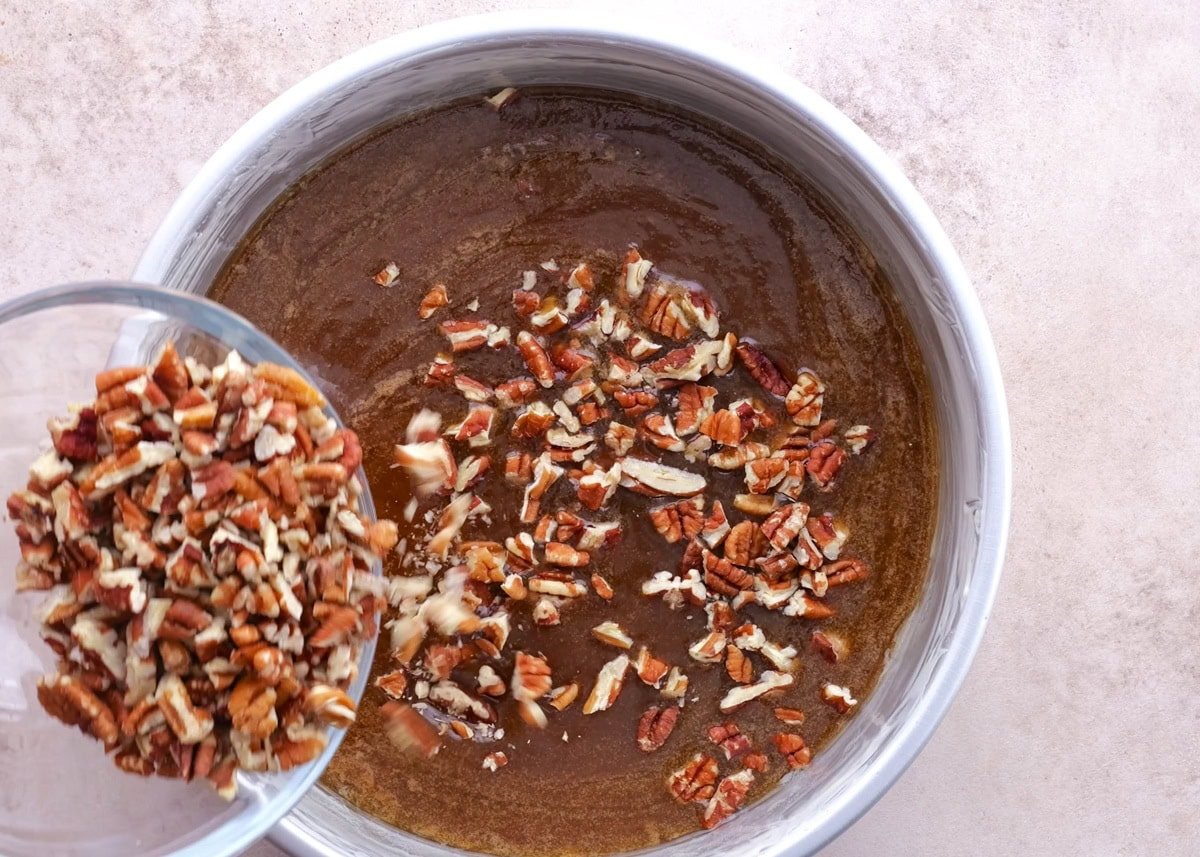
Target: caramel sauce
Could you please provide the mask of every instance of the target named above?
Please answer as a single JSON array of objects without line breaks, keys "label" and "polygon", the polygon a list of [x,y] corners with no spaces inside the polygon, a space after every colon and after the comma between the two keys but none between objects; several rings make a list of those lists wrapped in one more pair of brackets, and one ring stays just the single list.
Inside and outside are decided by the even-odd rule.
[{"label": "caramel sauce", "polygon": [[[404,476],[389,465],[410,414],[426,405],[455,420],[466,410],[461,396],[420,385],[432,356],[447,348],[434,323],[447,318],[482,318],[519,328],[509,300],[524,272],[553,257],[566,266],[587,259],[603,283],[613,282],[623,250],[632,241],[667,274],[702,284],[722,310],[722,329],[755,338],[786,368],[813,367],[827,385],[824,416],[875,427],[881,438],[865,455],[850,458],[833,493],[805,492],[814,514],[832,510],[852,529],[845,554],[864,558],[874,571],[866,582],[829,591],[837,616],[818,625],[750,607],[741,615],[761,626],[769,640],[797,646],[803,666],[796,685],[771,704],[802,708],[808,719],[798,730],[815,749],[834,737],[842,719],[817,696],[826,680],[848,686],[860,700],[869,693],[897,630],[921,593],[935,517],[937,462],[931,396],[914,337],[887,283],[858,237],[802,181],[735,132],[657,105],[594,91],[532,91],[498,113],[475,99],[414,117],[354,146],[302,180],[271,209],[229,262],[209,294],[264,328],[322,380],[334,404],[362,438],[369,481],[380,515],[400,520],[411,494]],[[649,846],[697,829],[696,808],[675,803],[664,778],[699,750],[718,755],[703,734],[709,725],[732,718],[771,761],[749,796],[758,799],[786,772],[768,737],[781,729],[768,704],[752,703],[728,718],[716,706],[730,683],[721,666],[691,662],[686,648],[705,634],[702,609],[675,611],[640,594],[640,584],[657,569],[676,569],[683,545],[668,546],[645,519],[646,499],[619,490],[609,508],[589,519],[624,521],[624,538],[592,561],[617,591],[611,604],[590,596],[564,607],[561,627],[534,627],[528,600],[513,610],[514,628],[499,673],[506,678],[515,649],[543,652],[553,666],[555,684],[580,681],[581,699],[540,733],[521,722],[510,699],[499,704],[505,739],[491,744],[451,741],[429,762],[402,754],[384,736],[378,711],[385,694],[371,687],[340,752],[323,779],[324,787],[391,824],[460,848],[505,855],[606,853]],[[663,749],[647,755],[634,746],[637,717],[660,696],[631,675],[612,710],[584,717],[580,705],[601,665],[618,652],[591,639],[590,627],[613,618],[657,656],[684,669],[692,682],[678,725]],[[480,493],[495,507],[492,528],[470,523],[464,538],[487,538],[514,533],[521,495],[496,475]],[[514,349],[462,362],[472,376],[493,384],[526,372]],[[811,652],[808,638],[815,627],[836,630],[852,642],[849,660],[831,666]],[[431,284],[446,282],[453,305],[421,323],[415,309]],[[709,498],[726,504],[743,489],[740,475],[710,474]],[[742,395],[763,395],[742,372],[716,383],[723,403]],[[401,267],[395,287],[382,289],[371,278],[389,260]],[[495,774],[480,768],[485,754],[504,749],[510,763]],[[384,640],[376,672],[392,670]],[[504,442],[491,451],[502,465]],[[464,308],[476,296],[479,312]]]}]

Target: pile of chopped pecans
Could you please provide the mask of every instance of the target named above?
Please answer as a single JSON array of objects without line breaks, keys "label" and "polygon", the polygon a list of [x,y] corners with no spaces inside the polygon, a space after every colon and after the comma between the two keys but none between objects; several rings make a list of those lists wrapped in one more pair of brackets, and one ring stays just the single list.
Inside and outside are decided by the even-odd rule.
[{"label": "pile of chopped pecans", "polygon": [[376,634],[384,582],[371,569],[398,541],[395,523],[369,520],[360,512],[359,445],[356,435],[325,416],[323,397],[294,370],[267,362],[249,367],[235,351],[212,369],[180,355],[169,343],[153,365],[106,370],[96,376],[96,400],[48,424],[54,446],[31,465],[28,486],[12,494],[6,506],[20,540],[17,590],[45,590],[41,635],[59,657],[58,673],[39,679],[37,694],[46,712],[98,739],[125,772],[185,779],[205,778],[228,800],[236,793],[235,771],[283,771],[313,760],[327,745],[326,724],[345,728],[355,719],[355,705],[344,690],[355,677],[362,644]]},{"label": "pile of chopped pecans", "polygon": [[[594,552],[620,540],[623,524],[605,513],[618,489],[647,498],[648,516],[666,542],[681,545],[679,568],[655,572],[640,591],[677,609],[693,604],[708,626],[689,652],[698,665],[723,665],[731,683],[718,708],[726,715],[755,700],[775,700],[793,686],[799,665],[797,647],[772,641],[743,613],[758,608],[813,623],[835,614],[824,600],[828,590],[864,579],[869,569],[861,559],[844,556],[849,530],[830,514],[811,515],[804,492],[829,492],[850,454],[859,454],[875,439],[872,429],[858,424],[838,435],[836,421],[822,418],[826,387],[811,369],[790,377],[754,342],[721,330],[719,310],[704,291],[654,272],[652,263],[630,248],[612,288],[602,289],[588,263],[562,270],[552,261],[526,273],[512,295],[513,327],[483,319],[451,318],[437,324],[449,347],[430,363],[424,384],[459,391],[465,406],[448,425],[430,409],[416,413],[394,455],[416,489],[405,517],[413,521],[424,502],[429,529],[422,545],[402,545],[408,575],[389,579],[391,649],[397,668],[375,682],[394,700],[385,706],[395,742],[432,755],[446,736],[484,741],[502,739],[497,706],[507,696],[527,723],[544,729],[551,715],[581,698],[585,715],[605,711],[617,700],[629,672],[661,693],[662,702],[644,712],[634,734],[638,748],[651,753],[667,743],[686,699],[688,676],[634,641],[615,618],[591,629],[596,640],[621,651],[600,670],[587,693],[575,682],[556,684],[548,658],[537,652],[504,653],[516,604],[527,601],[536,624],[559,625],[579,598],[613,598],[610,582],[587,570]],[[703,753],[667,780],[680,802],[699,802],[702,825],[713,826],[738,808],[767,762],[731,722],[708,736],[739,769],[721,778],[717,758]],[[473,517],[489,527],[491,509],[474,491],[489,477],[512,485],[524,528],[482,540],[463,540],[461,530]],[[804,719],[800,710],[777,708],[776,750],[791,769],[807,765],[812,755],[795,729]],[[525,370],[502,379],[472,377],[467,360],[486,349],[515,351]],[[704,382],[741,370],[756,382],[763,395],[721,403],[718,389]],[[834,633],[813,632],[812,649],[833,663],[848,656],[846,641]],[[420,303],[422,320],[453,304],[448,289],[438,283]],[[848,689],[826,685],[823,699],[843,713],[856,703]],[[738,472],[744,485],[708,502],[715,483],[729,484]],[[504,753],[492,753],[483,763],[491,772],[507,762]],[[507,449],[501,462],[489,451],[503,440]]]}]

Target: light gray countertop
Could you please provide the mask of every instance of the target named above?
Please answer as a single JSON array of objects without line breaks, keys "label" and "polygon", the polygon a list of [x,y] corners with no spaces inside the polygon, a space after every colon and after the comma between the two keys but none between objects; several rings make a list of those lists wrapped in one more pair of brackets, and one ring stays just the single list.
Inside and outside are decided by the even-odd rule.
[{"label": "light gray countertop", "polygon": [[[1001,3],[922,0],[854,4],[821,1],[618,3],[551,3],[635,16],[642,5],[659,5],[799,76],[857,121],[898,160],[941,219],[974,279],[995,336],[1008,390],[1015,449],[1015,511],[1004,581],[985,642],[962,692],[931,744],[887,796],[825,854],[1195,854],[1200,844],[1200,575],[1193,566],[1199,553],[1200,415],[1200,4],[1118,1]],[[126,275],[177,193],[203,162],[246,118],[301,77],[364,44],[428,21],[506,6],[497,2],[184,2],[28,3],[0,0],[0,299],[59,282]],[[250,852],[257,857],[280,854],[264,843]]]}]

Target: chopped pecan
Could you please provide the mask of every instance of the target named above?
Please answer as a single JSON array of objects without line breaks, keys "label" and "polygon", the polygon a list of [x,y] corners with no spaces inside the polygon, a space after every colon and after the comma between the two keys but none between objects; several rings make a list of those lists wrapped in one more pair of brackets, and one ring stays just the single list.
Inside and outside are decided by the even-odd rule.
[{"label": "chopped pecan", "polygon": [[686,446],[676,433],[669,416],[653,413],[645,415],[640,425],[640,434],[647,443],[661,450],[669,452],[682,452]]},{"label": "chopped pecan", "polygon": [[601,669],[591,692],[583,707],[583,714],[591,714],[608,709],[615,702],[621,691],[625,675],[630,663],[628,656],[623,654],[606,663]]},{"label": "chopped pecan", "polygon": [[769,493],[784,477],[787,467],[787,463],[784,459],[774,458],[765,458],[748,462],[745,466],[745,481],[750,494],[761,495]]},{"label": "chopped pecan", "polygon": [[848,687],[827,683],[822,686],[820,693],[822,699],[831,707],[840,713],[846,713],[858,703],[853,697]]},{"label": "chopped pecan", "polygon": [[484,757],[482,764],[483,769],[494,772],[508,763],[507,755],[502,751],[493,751]]},{"label": "chopped pecan", "polygon": [[816,374],[808,369],[801,369],[795,382],[786,395],[785,408],[789,416],[796,425],[807,427],[814,427],[820,425],[825,387]]},{"label": "chopped pecan", "polygon": [[671,775],[668,780],[669,791],[680,803],[699,802],[706,802],[714,795],[718,774],[718,764],[715,758],[699,752],[682,768]]},{"label": "chopped pecan", "polygon": [[672,666],[663,684],[661,692],[664,697],[672,699],[683,699],[687,692],[689,683],[688,677],[677,667]]},{"label": "chopped pecan", "polygon": [[511,683],[513,698],[519,702],[539,700],[550,691],[552,686],[551,668],[544,658],[519,650],[515,656],[514,669]]},{"label": "chopped pecan", "polygon": [[375,680],[374,684],[394,699],[401,699],[403,696],[408,684],[407,678],[403,670],[397,670],[378,676]]},{"label": "chopped pecan", "polygon": [[564,567],[584,567],[590,562],[590,555],[585,551],[579,551],[564,543],[551,541],[545,546],[545,561],[549,564]]},{"label": "chopped pecan", "polygon": [[713,506],[708,516],[704,521],[699,534],[700,538],[710,549],[715,550],[722,544],[731,531],[722,503],[718,500],[714,502]]},{"label": "chopped pecan", "polygon": [[673,609],[680,609],[685,601],[701,606],[708,594],[699,571],[695,569],[689,569],[683,576],[675,577],[668,571],[659,571],[642,584],[642,593],[647,596],[662,595],[664,602]]},{"label": "chopped pecan", "polygon": [[484,321],[448,320],[440,323],[439,328],[450,344],[453,353],[459,353],[477,350],[488,344],[489,330],[489,323]]},{"label": "chopped pecan", "polygon": [[732,760],[749,752],[753,749],[752,745],[748,737],[742,733],[737,725],[731,722],[727,722],[709,727],[706,734],[709,740],[720,747],[727,760]]},{"label": "chopped pecan", "polygon": [[661,685],[669,669],[667,664],[652,655],[644,645],[640,650],[634,663],[634,667],[640,680],[649,686],[657,688]]},{"label": "chopped pecan", "polygon": [[400,273],[399,267],[393,262],[388,262],[383,268],[374,275],[373,279],[375,283],[383,287],[388,288],[392,286],[398,278]]},{"label": "chopped pecan", "polygon": [[864,580],[869,576],[869,568],[862,560],[854,558],[848,558],[833,562],[824,567],[829,587],[835,587]]},{"label": "chopped pecan", "polygon": [[834,480],[840,471],[845,459],[845,452],[831,440],[822,440],[812,447],[809,457],[806,462],[806,471],[813,482],[823,491],[829,490]]},{"label": "chopped pecan", "polygon": [[666,742],[675,727],[679,714],[679,707],[671,706],[664,708],[657,706],[651,706],[644,712],[639,721],[637,729],[636,742],[639,750],[646,752],[652,752],[662,747]]},{"label": "chopped pecan", "polygon": [[803,591],[797,591],[789,599],[783,609],[784,614],[791,617],[812,619],[817,620],[827,618],[835,614],[833,608]]},{"label": "chopped pecan", "polygon": [[605,578],[598,574],[591,575],[591,584],[593,589],[599,597],[605,600],[610,600],[615,596],[612,588]]},{"label": "chopped pecan", "polygon": [[737,595],[739,591],[752,589],[754,584],[752,576],[743,569],[735,565],[727,559],[719,557],[707,549],[703,550],[704,582],[708,589],[719,594],[731,597]]},{"label": "chopped pecan", "polygon": [[719,663],[724,657],[727,637],[721,630],[712,630],[709,634],[689,647],[689,654],[693,659],[703,663]]},{"label": "chopped pecan", "polygon": [[591,629],[592,636],[602,643],[621,649],[631,649],[634,640],[616,623],[612,621],[605,621]]},{"label": "chopped pecan", "polygon": [[649,517],[656,530],[669,543],[673,544],[686,537],[689,541],[698,535],[704,523],[703,513],[704,497],[695,497],[649,510]]},{"label": "chopped pecan", "polygon": [[390,741],[401,750],[414,752],[429,759],[439,751],[441,742],[436,730],[418,711],[411,706],[400,702],[389,702],[379,708],[384,720],[385,731]]},{"label": "chopped pecan", "polygon": [[622,389],[613,390],[613,396],[617,403],[622,409],[627,417],[632,418],[640,416],[658,405],[658,397],[652,391],[641,389],[630,390]]},{"label": "chopped pecan", "polygon": [[836,664],[845,658],[848,653],[848,644],[842,636],[833,632],[813,631],[811,638],[812,649],[825,660],[832,664]]},{"label": "chopped pecan", "polygon": [[781,551],[787,549],[791,542],[797,538],[808,519],[809,509],[808,505],[803,503],[791,503],[777,509],[766,518],[761,525],[761,530],[772,546]]},{"label": "chopped pecan", "polygon": [[117,745],[119,738],[118,724],[110,708],[79,679],[68,675],[60,674],[39,678],[37,686],[38,699],[47,713],[69,726],[77,726],[103,743],[107,750]]},{"label": "chopped pecan", "polygon": [[628,297],[635,300],[640,297],[645,287],[646,279],[654,263],[642,257],[636,248],[631,247],[626,254],[623,266],[625,292]]},{"label": "chopped pecan", "polygon": [[791,686],[794,682],[794,675],[768,670],[762,673],[756,683],[748,685],[740,685],[727,692],[720,702],[719,707],[722,712],[728,713],[757,698],[777,690]]},{"label": "chopped pecan", "polygon": [[540,401],[535,401],[526,408],[515,420],[511,430],[512,436],[520,438],[534,438],[543,434],[553,425],[557,418],[548,406]]},{"label": "chopped pecan", "polygon": [[808,518],[806,525],[808,532],[816,546],[825,557],[832,561],[836,561],[849,536],[849,531],[843,523],[834,519],[830,513],[825,513],[819,516]]},{"label": "chopped pecan", "polygon": [[512,304],[517,315],[524,318],[528,318],[536,312],[541,302],[541,297],[533,291],[522,288],[512,292]]},{"label": "chopped pecan", "polygon": [[747,514],[762,517],[770,514],[776,507],[776,502],[774,498],[768,495],[738,494],[732,503],[736,509]]},{"label": "chopped pecan", "polygon": [[619,457],[623,457],[630,451],[636,438],[636,430],[631,427],[612,420],[608,426],[604,439],[607,446]]},{"label": "chopped pecan", "polygon": [[533,335],[526,331],[521,331],[517,336],[517,346],[520,353],[530,371],[543,388],[548,388],[553,385],[555,376],[554,368],[547,353],[541,343]]},{"label": "chopped pecan", "polygon": [[446,286],[442,283],[436,283],[426,294],[419,305],[418,314],[421,319],[430,319],[439,308],[447,306],[449,302]]},{"label": "chopped pecan", "polygon": [[732,680],[740,684],[750,684],[754,679],[753,666],[749,659],[740,648],[732,645],[726,647],[725,665],[727,673]]},{"label": "chopped pecan", "polygon": [[768,760],[765,754],[758,752],[753,752],[745,755],[741,761],[742,767],[759,773],[764,772],[768,769]]},{"label": "chopped pecan", "polygon": [[690,497],[700,493],[705,489],[707,482],[703,476],[656,462],[633,458],[626,458],[621,463],[621,485],[649,496],[667,496]]},{"label": "chopped pecan", "polygon": [[499,384],[494,390],[499,407],[510,409],[531,402],[536,398],[538,387],[536,382],[528,378],[515,378]]},{"label": "chopped pecan", "polygon": [[494,396],[494,390],[485,384],[464,374],[460,373],[455,375],[452,382],[456,389],[470,402],[482,403],[487,402]]},{"label": "chopped pecan", "polygon": [[563,711],[571,705],[577,697],[580,689],[579,685],[575,681],[568,684],[553,688],[547,696],[547,702],[558,711]]},{"label": "chopped pecan", "polygon": [[677,413],[675,419],[676,433],[681,437],[686,437],[698,431],[702,425],[708,422],[712,414],[717,392],[715,388],[692,383],[688,383],[679,388],[677,400]]},{"label": "chopped pecan", "polygon": [[792,386],[785,380],[780,369],[756,342],[744,338],[736,345],[735,352],[749,373],[764,390],[777,396],[786,396]]},{"label": "chopped pecan", "polygon": [[754,772],[749,769],[742,769],[736,773],[723,777],[717,785],[715,792],[706,805],[701,816],[702,827],[709,829],[715,826],[738,810],[744,801],[755,779]]},{"label": "chopped pecan", "polygon": [[782,707],[777,707],[772,710],[776,718],[785,725],[798,726],[803,724],[805,720],[804,712],[798,709]]},{"label": "chopped pecan", "polygon": [[802,737],[796,734],[780,732],[773,735],[772,740],[779,753],[783,756],[789,768],[794,769],[806,767],[811,763],[812,754]]},{"label": "chopped pecan", "polygon": [[736,447],[742,442],[746,433],[741,419],[732,411],[725,409],[720,409],[708,415],[699,426],[700,433],[711,438],[717,443],[727,447]]},{"label": "chopped pecan", "polygon": [[858,455],[863,453],[868,446],[876,439],[876,432],[867,425],[855,425],[847,429],[843,436],[847,446],[852,454]]}]

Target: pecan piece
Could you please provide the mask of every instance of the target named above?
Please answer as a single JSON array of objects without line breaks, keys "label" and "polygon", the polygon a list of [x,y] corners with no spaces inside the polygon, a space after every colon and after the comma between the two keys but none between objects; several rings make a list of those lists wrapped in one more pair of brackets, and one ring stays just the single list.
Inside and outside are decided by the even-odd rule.
[{"label": "pecan piece", "polygon": [[488,323],[483,321],[455,320],[449,320],[439,323],[439,329],[449,342],[453,353],[459,353],[473,351],[484,347],[488,342],[490,332]]},{"label": "pecan piece", "polygon": [[741,684],[750,684],[754,680],[753,667],[749,659],[739,647],[731,645],[726,647],[725,667],[730,678],[735,682]]},{"label": "pecan piece", "polygon": [[401,750],[414,752],[429,759],[439,751],[441,742],[436,730],[418,711],[411,706],[400,702],[388,702],[379,709],[384,721],[385,731],[390,741]]},{"label": "pecan piece", "polygon": [[681,803],[698,802],[706,802],[714,795],[718,774],[718,764],[715,758],[699,752],[682,768],[672,774],[668,780],[668,788],[672,795]]},{"label": "pecan piece", "polygon": [[544,389],[553,386],[555,374],[554,368],[547,353],[541,343],[533,335],[526,331],[521,331],[517,337],[517,347],[522,357],[533,376]]},{"label": "pecan piece", "polygon": [[584,567],[590,562],[589,552],[576,550],[569,545],[559,542],[551,541],[545,545],[545,562],[551,565],[563,567]]},{"label": "pecan piece", "polygon": [[784,758],[789,768],[794,769],[806,767],[811,763],[812,754],[802,737],[796,734],[780,732],[773,735],[772,740],[777,750]]},{"label": "pecan piece", "polygon": [[791,503],[777,509],[768,516],[760,526],[762,533],[776,550],[784,551],[797,538],[808,519],[809,505],[802,503]]},{"label": "pecan piece", "polygon": [[762,673],[756,683],[748,685],[740,685],[730,690],[722,699],[719,704],[719,709],[723,712],[728,713],[757,698],[777,690],[791,686],[794,682],[794,675],[768,670]]},{"label": "pecan piece", "polygon": [[777,396],[786,396],[791,387],[778,367],[756,342],[744,338],[736,345],[735,352],[751,376],[764,390]]},{"label": "pecan piece", "polygon": [[627,417],[632,418],[640,416],[658,405],[658,399],[653,392],[646,390],[634,390],[616,389],[613,393],[614,398]]},{"label": "pecan piece", "polygon": [[809,457],[806,462],[806,470],[809,476],[822,492],[829,490],[842,467],[845,460],[845,452],[831,440],[823,440],[812,447]]},{"label": "pecan piece", "polygon": [[732,760],[752,750],[752,745],[748,737],[742,733],[737,725],[731,722],[727,722],[709,727],[706,734],[709,740],[720,747],[727,760]]},{"label": "pecan piece", "polygon": [[649,686],[657,688],[661,685],[669,669],[667,664],[652,655],[644,645],[640,650],[634,663],[634,667],[640,680]]},{"label": "pecan piece", "polygon": [[615,702],[621,691],[625,675],[630,663],[628,656],[623,654],[605,664],[601,669],[591,692],[583,707],[583,714],[591,714],[608,709]]},{"label": "pecan piece", "polygon": [[558,711],[564,711],[572,704],[577,697],[580,689],[579,683],[572,682],[568,684],[553,688],[547,696],[548,703]]},{"label": "pecan piece", "polygon": [[438,309],[450,304],[446,287],[443,283],[437,283],[426,294],[419,305],[418,314],[422,320],[431,318]]},{"label": "pecan piece", "polygon": [[814,427],[820,425],[825,386],[814,372],[808,369],[801,369],[793,386],[788,390],[785,400],[785,410],[796,425],[804,427]]},{"label": "pecan piece", "polygon": [[600,598],[611,601],[614,596],[614,592],[611,586],[604,577],[598,574],[591,574],[591,584],[593,589]]},{"label": "pecan piece", "polygon": [[686,537],[690,541],[698,535],[704,524],[704,497],[695,497],[672,504],[650,509],[648,515],[658,533],[669,543],[673,544]]},{"label": "pecan piece", "polygon": [[639,750],[649,753],[661,748],[666,742],[675,727],[679,714],[679,708],[675,706],[663,708],[656,706],[651,706],[644,712],[639,721],[637,729],[636,742]]},{"label": "pecan piece", "polygon": [[829,683],[822,685],[820,693],[821,697],[827,704],[838,712],[843,714],[847,712],[859,702],[851,694],[849,688]]},{"label": "pecan piece", "polygon": [[642,257],[636,248],[631,247],[627,252],[622,266],[624,275],[623,279],[626,295],[630,298],[635,300],[640,297],[645,287],[646,279],[654,263]]},{"label": "pecan piece", "polygon": [[702,828],[711,829],[737,811],[744,801],[755,779],[754,771],[748,769],[744,769],[736,773],[726,776],[717,784],[715,792],[703,810],[701,817]]},{"label": "pecan piece", "polygon": [[831,561],[836,561],[849,536],[849,531],[843,523],[834,519],[832,515],[827,512],[817,517],[809,518],[806,523],[806,527],[813,542],[823,555]]},{"label": "pecan piece", "polygon": [[836,664],[845,658],[848,653],[848,644],[842,636],[833,632],[813,631],[811,638],[812,650],[829,663]]},{"label": "pecan piece", "polygon": [[628,458],[621,462],[621,486],[651,496],[668,495],[682,497],[689,497],[701,493],[707,485],[706,479],[698,474],[643,459]]},{"label": "pecan piece", "polygon": [[699,432],[717,443],[727,447],[737,447],[742,441],[747,433],[742,420],[732,410],[722,409],[709,414],[699,426]]},{"label": "pecan piece", "polygon": [[117,722],[110,708],[79,679],[63,674],[39,678],[37,686],[38,699],[47,713],[69,726],[76,726],[102,742],[107,750],[115,747],[119,739],[119,731]]},{"label": "pecan piece", "polygon": [[854,425],[845,431],[843,437],[851,453],[855,455],[862,454],[866,449],[876,438],[876,432],[867,425]]},{"label": "pecan piece", "polygon": [[612,621],[606,621],[592,628],[591,632],[593,637],[602,643],[621,649],[631,649],[633,642],[633,638],[616,623]]},{"label": "pecan piece", "polygon": [[785,475],[788,466],[786,460],[778,458],[765,458],[748,462],[745,466],[745,480],[749,493],[756,495],[765,495],[778,485]]},{"label": "pecan piece", "polygon": [[704,569],[704,583],[709,590],[730,597],[737,595],[740,591],[753,589],[754,584],[752,576],[743,569],[735,565],[727,559],[719,557],[706,549],[702,552]]},{"label": "pecan piece", "polygon": [[864,580],[869,576],[869,568],[863,561],[855,558],[848,558],[834,562],[824,567],[829,587],[835,587]]},{"label": "pecan piece", "polygon": [[779,707],[773,709],[774,716],[782,723],[786,725],[798,726],[803,724],[805,720],[804,712],[798,709]]}]

